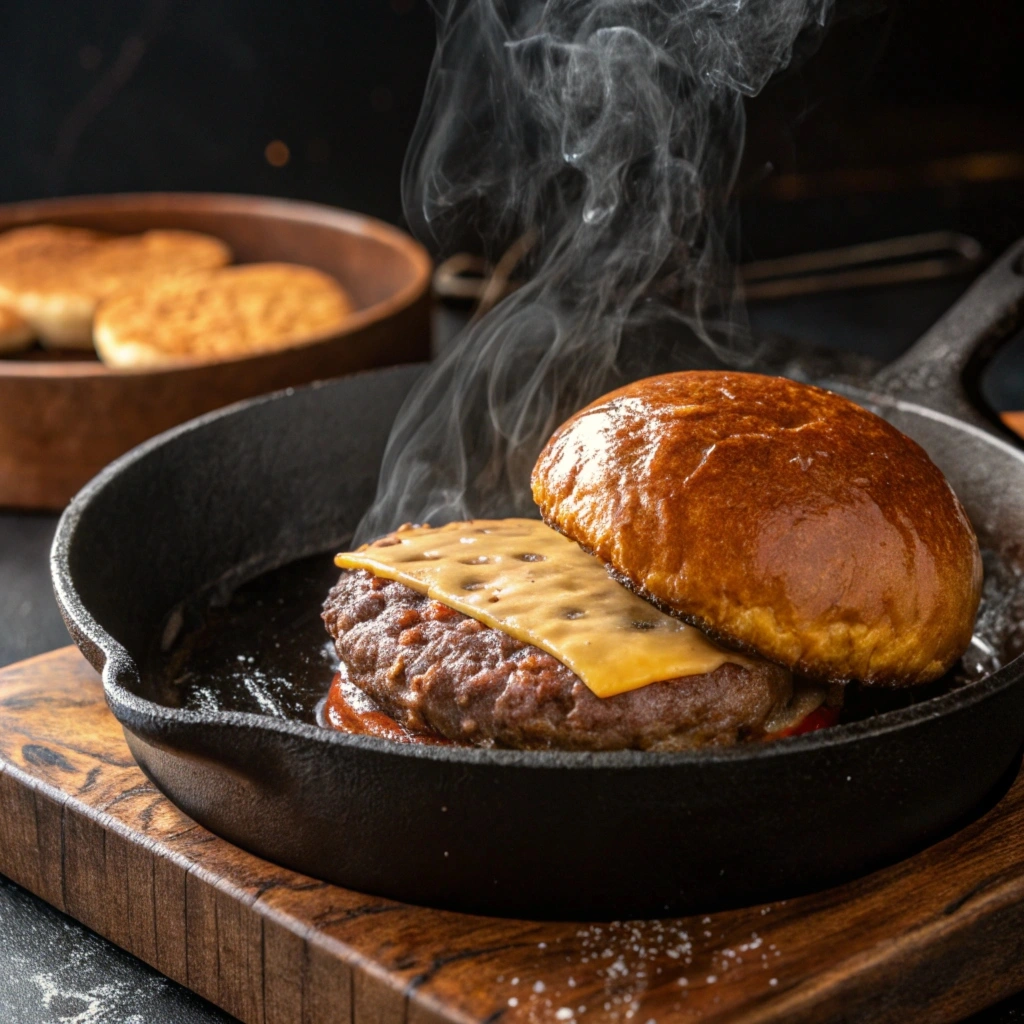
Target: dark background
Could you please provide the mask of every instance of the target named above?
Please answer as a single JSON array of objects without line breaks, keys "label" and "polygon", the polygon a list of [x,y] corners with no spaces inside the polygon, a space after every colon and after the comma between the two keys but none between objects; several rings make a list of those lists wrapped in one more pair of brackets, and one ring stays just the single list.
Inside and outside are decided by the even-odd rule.
[{"label": "dark background", "polygon": [[[69,4],[45,0],[18,3],[4,0],[0,14],[0,200],[99,192],[172,189],[247,192],[306,198],[351,207],[395,221],[399,219],[398,180],[405,143],[414,123],[433,48],[433,16],[423,0],[372,0],[368,2],[269,2],[265,0],[206,0],[200,3],[148,0]],[[273,139],[285,142],[290,156],[285,166],[273,167],[264,154]]]},{"label": "dark background", "polygon": [[[287,3],[282,0],[113,0],[105,3],[7,2],[0,4],[0,201],[79,193],[158,189],[221,190],[299,197],[347,206],[397,222],[401,219],[398,184],[404,147],[414,123],[433,48],[433,16],[425,0],[371,0]],[[839,0],[844,18],[833,25],[822,50],[751,103],[747,161],[742,177],[746,258],[937,227],[965,229],[996,249],[1024,230],[1024,81],[1017,56],[1024,37],[1024,4],[1010,0]]]}]

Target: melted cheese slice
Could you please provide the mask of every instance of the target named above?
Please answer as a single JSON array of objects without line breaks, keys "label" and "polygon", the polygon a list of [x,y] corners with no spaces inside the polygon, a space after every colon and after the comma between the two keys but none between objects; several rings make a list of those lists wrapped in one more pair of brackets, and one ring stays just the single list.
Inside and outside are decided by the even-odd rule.
[{"label": "melted cheese slice", "polygon": [[335,557],[340,568],[361,569],[399,582],[446,605],[547,652],[571,669],[598,697],[609,697],[659,681],[711,672],[726,662],[750,665],[750,660],[714,646],[701,631],[665,614],[612,579],[599,560],[538,520],[504,519],[452,523],[438,528],[416,527],[403,529],[386,541]]}]

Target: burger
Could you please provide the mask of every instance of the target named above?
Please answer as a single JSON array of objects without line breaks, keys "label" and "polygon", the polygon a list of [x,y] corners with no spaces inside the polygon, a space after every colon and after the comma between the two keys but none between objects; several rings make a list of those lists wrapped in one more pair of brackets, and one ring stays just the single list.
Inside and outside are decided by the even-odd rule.
[{"label": "burger", "polygon": [[335,560],[344,569],[322,612],[342,665],[324,707],[324,725],[399,741],[524,749],[672,751],[779,738],[835,724],[847,683],[882,688],[913,687],[939,679],[953,667],[969,644],[983,580],[978,542],[963,508],[941,472],[917,444],[873,413],[830,391],[781,378],[743,372],[678,372],[635,382],[599,398],[560,426],[536,460],[531,486],[540,519],[476,520],[437,527],[408,526]]}]

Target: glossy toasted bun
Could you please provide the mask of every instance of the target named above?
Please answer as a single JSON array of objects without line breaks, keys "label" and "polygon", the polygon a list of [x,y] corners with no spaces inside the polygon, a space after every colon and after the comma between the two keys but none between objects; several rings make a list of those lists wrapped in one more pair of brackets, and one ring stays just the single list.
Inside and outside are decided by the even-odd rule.
[{"label": "glossy toasted bun", "polygon": [[533,495],[546,522],[601,558],[624,584],[717,637],[821,681],[859,680],[893,687],[937,679],[955,663],[969,644],[983,577],[978,543],[963,508],[943,476],[919,446],[882,419],[834,393],[781,378],[733,372],[680,372],[642,380],[604,396],[563,423],[542,452],[533,472]]},{"label": "glossy toasted bun", "polygon": [[347,293],[332,277],[311,267],[281,263],[264,263],[243,265],[152,282],[141,289],[121,292],[102,303],[96,313],[94,336],[97,351],[105,364],[122,368],[138,368],[201,360],[224,359],[303,343],[337,330],[355,309]]}]

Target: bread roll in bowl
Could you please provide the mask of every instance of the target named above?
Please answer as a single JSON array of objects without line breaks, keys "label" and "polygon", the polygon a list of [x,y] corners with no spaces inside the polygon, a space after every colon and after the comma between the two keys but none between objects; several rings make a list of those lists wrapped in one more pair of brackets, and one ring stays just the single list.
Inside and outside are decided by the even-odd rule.
[{"label": "bread roll in bowl", "polygon": [[969,644],[980,596],[982,569],[977,539],[958,498],[922,448],[876,415],[829,391],[777,377],[733,372],[698,371],[669,374],[638,381],[600,398],[561,425],[542,452],[533,471],[533,495],[546,522],[598,556],[622,582],[667,611],[681,616],[721,641],[761,655],[811,679],[902,686],[935,680],[953,665]]}]

